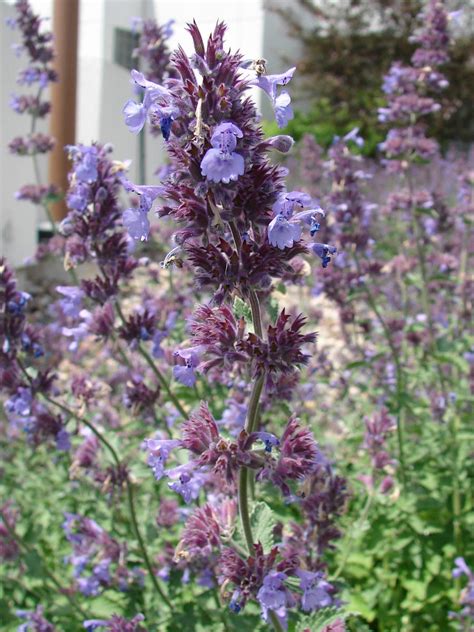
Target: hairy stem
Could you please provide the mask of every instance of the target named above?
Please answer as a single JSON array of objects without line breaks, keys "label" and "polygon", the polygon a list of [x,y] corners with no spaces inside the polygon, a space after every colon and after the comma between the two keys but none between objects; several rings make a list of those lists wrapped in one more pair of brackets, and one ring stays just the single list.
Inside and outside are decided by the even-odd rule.
[{"label": "hairy stem", "polygon": [[[238,500],[240,517],[249,554],[253,555],[254,543],[250,520],[249,503],[249,470],[245,467],[241,467],[239,477],[239,483]],[[265,375],[263,374],[255,380],[250,397],[245,428],[249,434],[255,430],[258,416],[259,401],[262,392],[265,379]],[[250,303],[251,307],[255,333],[262,338],[263,332],[260,307],[257,295],[254,291],[250,291]],[[284,632],[281,624],[276,614],[270,610],[269,615],[271,621],[274,628],[277,632]]]}]

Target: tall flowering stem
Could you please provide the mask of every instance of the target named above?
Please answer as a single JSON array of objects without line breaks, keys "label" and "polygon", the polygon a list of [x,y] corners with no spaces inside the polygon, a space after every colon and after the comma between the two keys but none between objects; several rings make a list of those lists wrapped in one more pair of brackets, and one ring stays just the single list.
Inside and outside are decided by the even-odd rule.
[{"label": "tall flowering stem", "polygon": [[16,45],[15,49],[18,55],[25,53],[29,59],[29,66],[19,73],[17,83],[23,86],[37,86],[36,94],[12,95],[10,104],[13,110],[20,114],[28,114],[31,118],[29,134],[24,137],[17,137],[9,143],[10,152],[22,156],[31,156],[35,175],[35,184],[24,185],[15,195],[17,199],[30,201],[41,206],[44,210],[50,223],[52,232],[56,234],[56,226],[50,210],[50,201],[57,198],[60,192],[54,185],[44,185],[41,177],[38,158],[40,154],[46,154],[54,148],[55,139],[45,134],[36,132],[39,119],[43,119],[50,113],[51,107],[49,101],[44,101],[43,97],[49,83],[58,81],[58,77],[52,65],[54,59],[53,36],[51,32],[42,28],[42,18],[34,13],[28,0],[16,0],[15,7],[18,16],[10,21],[10,27],[19,30],[22,40],[21,44]]},{"label": "tall flowering stem", "polygon": [[[288,396],[284,386],[298,382],[298,370],[309,361],[307,350],[317,335],[302,332],[306,318],[280,310],[272,324],[264,323],[260,302],[268,301],[274,281],[297,282],[302,273],[300,255],[313,254],[325,269],[337,251],[333,246],[313,241],[325,212],[306,193],[285,190],[284,169],[271,163],[268,151],[289,152],[294,141],[286,134],[264,139],[255,105],[247,93],[251,86],[259,86],[271,100],[278,125],[283,128],[292,115],[290,94],[283,88],[291,81],[295,68],[270,76],[262,60],[247,60],[225,48],[225,25],[219,22],[205,43],[195,22],[188,26],[195,49],[189,57],[181,47],[171,55],[172,75],[158,83],[133,69],[132,80],[143,92],[142,103],[127,102],[122,113],[131,133],[138,133],[146,122],[161,130],[171,162],[160,187],[129,186],[136,191],[159,189],[156,215],[173,218],[177,224],[172,247],[161,266],[189,270],[207,303],[197,306],[188,322],[189,342],[175,351],[174,378],[185,387],[196,388],[197,374],[225,384],[238,383],[249,399],[234,403],[243,418],[234,429],[216,421],[206,401],[189,414],[170,397],[185,420],[177,439],[150,438],[146,443],[148,462],[156,479],[169,478],[169,487],[180,494],[187,504],[199,498],[201,490],[208,491],[207,503],[190,515],[174,558],[200,574],[203,568],[227,592],[227,586],[235,586],[228,607],[237,614],[251,598],[260,604],[263,618],[277,630],[285,628],[288,608],[299,603],[305,612],[333,604],[333,588],[326,581],[316,561],[300,566],[298,555],[286,557],[285,546],[266,549],[252,534],[248,492],[251,469],[256,483],[271,482],[289,499],[297,486],[315,474],[322,462],[312,434],[293,414],[279,439],[258,414],[261,405],[271,409],[271,401]],[[147,241],[151,228],[147,215],[151,205],[143,203],[143,208],[127,211],[124,221],[133,240]],[[248,552],[224,534],[232,531],[237,509],[234,498],[237,491],[239,512]],[[187,450],[189,461],[168,467],[175,450]],[[248,331],[246,320],[233,309],[237,303],[250,313],[254,331]],[[302,593],[293,593],[285,583],[292,576],[300,578]],[[139,346],[139,351],[153,370],[150,360]]]}]

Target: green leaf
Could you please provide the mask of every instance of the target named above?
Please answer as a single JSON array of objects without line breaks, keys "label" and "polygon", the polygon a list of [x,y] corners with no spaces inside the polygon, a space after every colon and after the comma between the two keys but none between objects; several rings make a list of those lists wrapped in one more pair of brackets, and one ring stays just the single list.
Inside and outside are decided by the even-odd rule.
[{"label": "green leaf", "polygon": [[259,502],[254,505],[250,518],[251,526],[255,542],[260,542],[262,545],[265,553],[268,553],[274,544],[274,537],[273,532],[276,525],[276,521],[273,513],[270,507],[265,502]]},{"label": "green leaf", "polygon": [[234,314],[237,319],[243,318],[248,323],[252,323],[252,314],[250,306],[241,299],[239,297],[235,297],[233,305],[233,310]]},{"label": "green leaf", "polygon": [[335,608],[324,608],[302,618],[298,623],[296,630],[296,632],[303,632],[308,629],[312,632],[321,632],[327,626],[332,623],[337,619],[344,618],[344,616],[341,611]]},{"label": "green leaf", "polygon": [[409,594],[413,596],[416,600],[420,601],[424,601],[426,597],[427,588],[428,586],[427,582],[417,580],[407,579],[403,581],[402,580],[402,584]]},{"label": "green leaf", "polygon": [[444,353],[436,353],[434,356],[437,361],[444,364],[457,367],[461,372],[465,373],[469,373],[469,363],[461,356],[455,353],[446,352]]},{"label": "green leaf", "polygon": [[44,575],[42,567],[42,561],[40,556],[34,551],[30,551],[25,555],[24,559],[31,577],[43,577]]}]

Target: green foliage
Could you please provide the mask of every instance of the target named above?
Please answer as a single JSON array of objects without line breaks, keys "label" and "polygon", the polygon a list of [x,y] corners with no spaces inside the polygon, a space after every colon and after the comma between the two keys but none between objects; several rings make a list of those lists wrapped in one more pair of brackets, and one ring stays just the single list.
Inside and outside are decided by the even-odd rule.
[{"label": "green foliage", "polygon": [[300,619],[296,628],[296,632],[304,632],[309,629],[312,632],[322,632],[326,626],[342,618],[340,610],[333,608],[325,608],[303,617]]},{"label": "green foliage", "polygon": [[268,553],[274,545],[274,531],[276,524],[274,514],[270,507],[265,502],[259,502],[254,505],[250,516],[252,531],[255,541],[261,543],[265,553]]},{"label": "green foliage", "polygon": [[[363,151],[365,155],[374,155],[378,143],[385,139],[386,129],[377,122],[377,109],[383,104],[384,96],[381,89],[383,77],[394,60],[408,63],[415,47],[408,40],[417,25],[416,17],[423,5],[422,0],[410,0],[397,7],[390,3],[374,0],[352,3],[328,3],[297,0],[299,11],[295,11],[294,7],[276,8],[288,26],[290,34],[300,42],[303,56],[298,67],[299,75],[303,77],[302,96],[311,106],[305,113],[298,112],[288,126],[288,133],[298,139],[305,133],[312,133],[323,147],[328,147],[335,135],[342,136],[357,125],[367,142]],[[469,143],[474,139],[474,125],[471,108],[474,97],[474,69],[471,62],[473,41],[472,32],[459,34],[451,49],[451,61],[442,69],[449,81],[449,86],[443,97],[443,106],[450,114],[446,117],[434,117],[431,122],[430,135],[435,137],[444,145],[453,140]],[[374,24],[381,24],[380,28],[374,28]]]},{"label": "green foliage", "polygon": [[244,301],[239,297],[236,296],[233,303],[233,310],[234,314],[237,319],[243,318],[248,323],[252,323],[252,314],[250,306]]}]

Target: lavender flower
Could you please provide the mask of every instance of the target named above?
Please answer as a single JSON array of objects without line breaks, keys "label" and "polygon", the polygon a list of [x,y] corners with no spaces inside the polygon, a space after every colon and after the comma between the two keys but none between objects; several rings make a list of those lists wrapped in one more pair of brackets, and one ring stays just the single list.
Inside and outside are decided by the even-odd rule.
[{"label": "lavender flower", "polygon": [[127,619],[121,616],[113,614],[111,618],[106,620],[102,619],[93,619],[84,621],[83,625],[87,632],[91,632],[97,629],[101,628],[107,632],[144,632],[147,630],[139,624],[145,620],[144,615],[140,614],[135,615],[132,619]]},{"label": "lavender flower", "polygon": [[288,592],[283,583],[286,578],[286,574],[276,571],[272,571],[263,579],[263,583],[257,594],[257,599],[262,609],[262,613],[263,619],[267,622],[269,619],[268,614],[269,610],[274,611],[282,623],[286,622],[286,607],[288,599]]},{"label": "lavender flower", "polygon": [[266,92],[270,99],[274,108],[276,121],[280,128],[284,127],[294,116],[292,109],[290,105],[291,99],[287,91],[283,91],[277,96],[277,85],[283,86],[288,84],[292,78],[297,67],[292,67],[284,73],[273,75],[260,74],[252,82]]},{"label": "lavender flower", "polygon": [[237,126],[230,122],[225,122],[216,127],[211,137],[211,142],[212,148],[207,151],[201,163],[201,173],[208,179],[214,182],[222,182],[227,183],[238,178],[244,174],[245,165],[243,156],[233,150],[237,147],[237,139],[243,138],[243,133]]},{"label": "lavender flower", "polygon": [[295,572],[300,579],[300,587],[303,592],[301,602],[302,608],[305,612],[327,607],[333,604],[333,600],[331,596],[333,588],[328,582],[323,579],[323,573],[306,571],[300,569]]},{"label": "lavender flower", "polygon": [[41,605],[38,605],[34,611],[22,610],[17,610],[16,613],[18,617],[26,621],[17,628],[18,632],[55,632],[56,629],[54,625],[47,620],[43,615],[44,609]]}]

